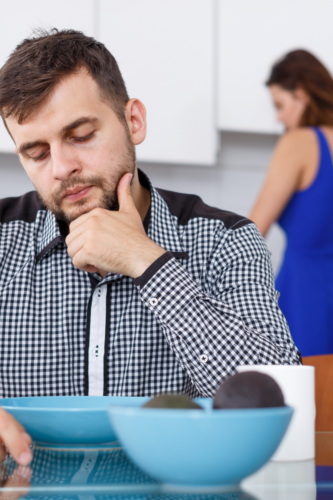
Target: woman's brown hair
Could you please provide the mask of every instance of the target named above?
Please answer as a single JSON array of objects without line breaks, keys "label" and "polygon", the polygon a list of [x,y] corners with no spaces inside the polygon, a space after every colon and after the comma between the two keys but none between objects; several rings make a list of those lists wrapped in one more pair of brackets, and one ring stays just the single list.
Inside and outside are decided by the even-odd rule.
[{"label": "woman's brown hair", "polygon": [[299,88],[303,89],[308,96],[309,102],[300,121],[299,126],[308,126],[333,125],[333,81],[332,77],[326,68],[316,57],[306,50],[295,50],[287,54],[273,65],[270,76],[266,83],[267,86],[273,85],[278,85],[286,90],[293,91]]}]

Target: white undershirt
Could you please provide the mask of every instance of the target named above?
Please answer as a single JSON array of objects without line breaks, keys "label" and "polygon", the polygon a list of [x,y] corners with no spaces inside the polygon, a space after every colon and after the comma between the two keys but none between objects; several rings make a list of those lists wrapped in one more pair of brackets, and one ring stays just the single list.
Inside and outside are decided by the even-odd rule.
[{"label": "white undershirt", "polygon": [[89,396],[103,396],[104,392],[104,351],[105,341],[106,317],[107,285],[97,286],[94,292],[91,305],[90,328],[90,336],[88,356],[88,392]]}]

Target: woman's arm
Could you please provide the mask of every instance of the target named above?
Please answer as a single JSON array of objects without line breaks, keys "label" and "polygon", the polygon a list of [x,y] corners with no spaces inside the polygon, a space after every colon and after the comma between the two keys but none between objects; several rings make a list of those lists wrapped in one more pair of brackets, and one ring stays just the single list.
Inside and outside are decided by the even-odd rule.
[{"label": "woman's arm", "polygon": [[[265,236],[272,223],[277,220],[296,190],[304,189],[304,179],[309,177],[309,173],[312,181],[315,174],[315,170],[318,162],[317,158],[318,154],[315,136],[311,129],[296,129],[285,134],[279,141],[273,155],[264,185],[255,204],[249,217],[257,226],[263,236]],[[309,169],[313,171],[313,176]]]}]

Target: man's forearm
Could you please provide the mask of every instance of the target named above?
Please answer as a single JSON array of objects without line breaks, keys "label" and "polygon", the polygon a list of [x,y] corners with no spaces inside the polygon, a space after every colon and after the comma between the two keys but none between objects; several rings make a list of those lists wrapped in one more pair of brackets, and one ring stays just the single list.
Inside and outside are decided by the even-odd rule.
[{"label": "man's forearm", "polygon": [[247,327],[240,315],[224,302],[204,293],[179,263],[168,253],[163,256],[155,263],[155,267],[162,266],[158,269],[148,269],[143,277],[135,282],[140,288],[142,300],[150,310],[154,312],[161,324],[165,335],[171,348],[182,366],[199,392],[204,396],[212,396],[221,382],[235,371],[238,365],[245,364],[299,364],[298,352],[292,341],[283,350],[266,335]]}]

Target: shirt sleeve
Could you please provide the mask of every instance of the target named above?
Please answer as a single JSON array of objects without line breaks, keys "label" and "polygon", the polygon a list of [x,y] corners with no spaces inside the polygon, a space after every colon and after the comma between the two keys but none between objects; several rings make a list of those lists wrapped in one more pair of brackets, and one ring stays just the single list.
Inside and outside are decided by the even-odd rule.
[{"label": "shirt sleeve", "polygon": [[235,372],[237,366],[244,364],[301,364],[301,357],[291,337],[287,323],[278,305],[278,295],[276,291],[269,253],[264,240],[254,224],[249,224],[238,229],[226,231],[226,235],[217,242],[202,271],[202,275],[196,282],[179,262],[169,254],[156,266],[153,273],[148,269],[140,291],[142,301],[157,317],[170,346],[185,371],[200,394],[207,397],[212,397],[221,382]]}]

